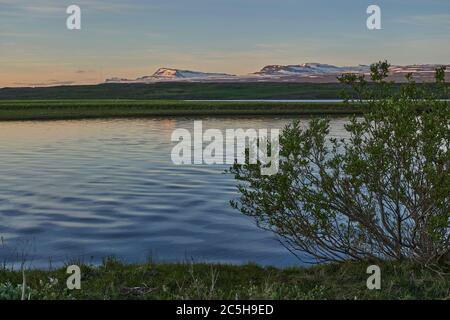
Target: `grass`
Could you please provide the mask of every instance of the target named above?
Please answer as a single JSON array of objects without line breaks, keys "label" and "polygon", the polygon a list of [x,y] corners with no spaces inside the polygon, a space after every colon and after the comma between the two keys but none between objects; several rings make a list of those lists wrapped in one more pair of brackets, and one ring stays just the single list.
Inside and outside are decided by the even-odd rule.
[{"label": "grass", "polygon": [[79,100],[0,100],[0,121],[17,120],[65,120],[69,119],[143,117],[168,116],[190,116],[253,115],[312,115],[321,114],[340,115],[357,114],[362,112],[361,107],[346,105],[342,103],[315,103],[249,102],[197,102],[166,100]]},{"label": "grass", "polygon": [[[82,290],[69,291],[66,287],[67,274],[64,268],[50,271],[34,270],[26,272],[27,285],[26,296],[31,299],[159,299],[193,299],[197,300],[222,299],[268,299],[272,300],[295,299],[301,300],[352,299],[450,299],[450,269],[447,267],[438,271],[408,262],[400,263],[384,263],[380,265],[382,272],[382,290],[367,290],[366,283],[368,276],[366,270],[370,263],[359,263],[351,262],[302,268],[277,269],[250,264],[241,266],[181,263],[177,264],[157,264],[151,263],[131,265],[124,264],[114,259],[106,259],[101,266],[82,265]],[[22,273],[18,271],[2,270],[0,274],[0,299],[20,299],[22,290]]]}]

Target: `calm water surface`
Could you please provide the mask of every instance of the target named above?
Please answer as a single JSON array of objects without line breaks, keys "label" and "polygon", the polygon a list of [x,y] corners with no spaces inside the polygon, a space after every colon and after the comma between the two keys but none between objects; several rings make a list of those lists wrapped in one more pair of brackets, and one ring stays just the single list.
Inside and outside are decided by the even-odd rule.
[{"label": "calm water surface", "polygon": [[[0,122],[0,236],[4,238],[4,244],[0,244],[0,261],[15,262],[18,253],[24,253],[35,268],[53,266],[75,259],[94,264],[107,256],[116,256],[128,262],[139,262],[151,258],[158,261],[183,261],[187,259],[197,261],[239,263],[254,262],[265,265],[285,266],[299,264],[276,240],[272,234],[258,229],[253,221],[230,208],[229,201],[237,197],[234,178],[222,172],[227,166],[174,166],[169,156],[174,145],[171,141],[171,134],[175,128],[192,129],[194,119],[182,118],[136,120],[97,120],[30,122]],[[291,119],[261,118],[203,118],[204,129],[215,128],[224,130],[230,128],[283,128]],[[345,119],[333,119],[331,135],[342,136]]]}]

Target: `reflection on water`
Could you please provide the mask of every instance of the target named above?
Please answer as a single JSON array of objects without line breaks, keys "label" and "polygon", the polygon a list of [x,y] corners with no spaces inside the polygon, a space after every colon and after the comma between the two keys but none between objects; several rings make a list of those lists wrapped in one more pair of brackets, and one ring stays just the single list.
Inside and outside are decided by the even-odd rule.
[{"label": "reflection on water", "polygon": [[[275,239],[271,233],[257,229],[252,220],[231,209],[228,202],[237,196],[232,177],[222,173],[226,166],[176,166],[171,163],[170,152],[174,144],[170,140],[172,131],[177,128],[192,129],[194,119],[182,118],[136,120],[93,120],[37,122],[0,122],[0,236],[4,237],[9,248],[0,248],[0,260],[15,260],[13,248],[26,252],[34,267],[48,267],[50,259],[55,265],[71,259],[81,259],[87,262],[96,262],[104,257],[113,255],[129,262],[143,261],[151,256],[154,260],[177,261],[192,259],[199,261],[241,263],[254,262],[279,266],[299,264]],[[285,118],[202,118],[204,129],[215,128],[223,130],[230,128],[282,128],[290,120]],[[341,137],[344,119],[333,119],[332,124],[332,135]]]}]

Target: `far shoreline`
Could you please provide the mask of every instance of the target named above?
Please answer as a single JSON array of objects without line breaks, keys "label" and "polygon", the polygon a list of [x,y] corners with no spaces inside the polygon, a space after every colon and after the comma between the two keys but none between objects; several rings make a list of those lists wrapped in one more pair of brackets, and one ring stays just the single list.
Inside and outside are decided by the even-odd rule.
[{"label": "far shoreline", "polygon": [[82,99],[70,100],[0,100],[0,121],[26,121],[49,120],[71,120],[125,118],[142,118],[172,116],[176,117],[181,116],[296,116],[300,115],[307,116],[346,116],[363,114],[364,109],[360,106],[333,100],[329,102],[318,99],[318,103],[311,100],[305,102],[282,100],[263,100],[259,101],[253,100],[246,101],[218,100],[140,100],[110,99],[86,100]]}]

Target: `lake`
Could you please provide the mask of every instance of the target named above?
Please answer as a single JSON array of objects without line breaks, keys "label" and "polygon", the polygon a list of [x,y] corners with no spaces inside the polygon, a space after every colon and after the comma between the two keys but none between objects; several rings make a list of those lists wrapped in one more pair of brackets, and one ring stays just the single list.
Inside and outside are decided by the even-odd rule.
[{"label": "lake", "polygon": [[[220,262],[240,264],[250,262],[281,267],[300,264],[270,233],[257,228],[253,220],[232,209],[228,202],[237,197],[236,184],[232,176],[223,173],[227,166],[223,165],[210,166],[198,165],[175,166],[169,154],[176,143],[171,142],[171,134],[177,127],[192,130],[194,120],[203,120],[203,129],[262,128],[282,128],[293,118],[257,117],[207,117],[197,118],[173,118],[16,122],[0,122],[0,235],[5,241],[0,247],[0,262],[17,263],[17,254],[24,254],[33,267],[46,268],[74,260],[80,260],[86,263],[97,263],[106,256],[115,256],[127,262],[143,262],[147,260],[175,262],[189,261],[202,262]],[[331,123],[331,135],[341,138],[346,118],[334,118]]]}]

